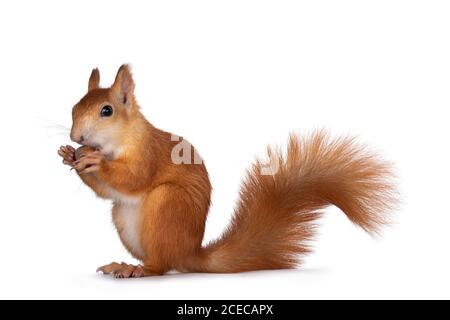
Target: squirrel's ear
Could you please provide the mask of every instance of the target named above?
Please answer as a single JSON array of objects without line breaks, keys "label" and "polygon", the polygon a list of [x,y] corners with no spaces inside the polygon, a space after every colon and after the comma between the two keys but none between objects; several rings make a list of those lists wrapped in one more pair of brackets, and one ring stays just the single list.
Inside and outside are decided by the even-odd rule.
[{"label": "squirrel's ear", "polygon": [[124,105],[129,106],[132,99],[134,93],[134,89],[135,85],[132,76],[129,65],[123,64],[119,69],[116,76],[115,81],[111,88],[115,93]]},{"label": "squirrel's ear", "polygon": [[88,87],[88,92],[93,90],[99,88],[100,78],[100,73],[98,69],[99,68],[96,68],[92,70],[89,80]]}]

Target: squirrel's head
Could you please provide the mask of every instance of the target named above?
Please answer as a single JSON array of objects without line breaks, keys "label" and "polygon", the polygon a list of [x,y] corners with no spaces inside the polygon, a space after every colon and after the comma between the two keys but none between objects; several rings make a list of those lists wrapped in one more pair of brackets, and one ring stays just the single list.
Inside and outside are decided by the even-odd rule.
[{"label": "squirrel's head", "polygon": [[73,141],[83,145],[95,148],[106,154],[114,153],[120,146],[120,141],[126,127],[134,117],[138,109],[135,99],[134,92],[134,82],[128,65],[122,65],[118,71],[114,82],[112,86],[108,88],[99,88],[100,76],[99,69],[93,69],[89,81],[87,94],[73,107],[72,116],[73,121],[70,136]]}]

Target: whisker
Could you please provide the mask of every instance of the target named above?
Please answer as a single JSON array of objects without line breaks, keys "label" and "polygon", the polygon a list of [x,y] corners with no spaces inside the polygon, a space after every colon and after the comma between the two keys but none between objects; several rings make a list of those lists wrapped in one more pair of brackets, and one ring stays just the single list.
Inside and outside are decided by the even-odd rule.
[{"label": "whisker", "polygon": [[48,126],[40,126],[41,128],[50,129],[56,129],[61,130],[67,132],[71,131],[70,130],[70,129],[63,127],[56,126],[50,125]]},{"label": "whisker", "polygon": [[50,124],[46,126],[42,126],[40,127],[47,128],[54,128],[63,130],[70,131],[70,128],[67,127],[63,125],[57,123],[48,119],[44,118],[40,116],[36,116],[36,117],[49,123]]},{"label": "whisker", "polygon": [[50,138],[52,138],[56,136],[68,136],[68,132],[57,132],[59,133],[55,133],[47,136]]}]

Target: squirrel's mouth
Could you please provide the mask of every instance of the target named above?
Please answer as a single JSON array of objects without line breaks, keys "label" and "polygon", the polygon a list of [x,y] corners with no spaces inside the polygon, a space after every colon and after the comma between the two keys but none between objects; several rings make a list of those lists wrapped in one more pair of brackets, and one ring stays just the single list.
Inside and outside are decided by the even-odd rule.
[{"label": "squirrel's mouth", "polygon": [[80,145],[90,147],[96,149],[97,151],[101,151],[102,148],[101,145],[93,143],[89,143],[88,141],[85,141]]}]

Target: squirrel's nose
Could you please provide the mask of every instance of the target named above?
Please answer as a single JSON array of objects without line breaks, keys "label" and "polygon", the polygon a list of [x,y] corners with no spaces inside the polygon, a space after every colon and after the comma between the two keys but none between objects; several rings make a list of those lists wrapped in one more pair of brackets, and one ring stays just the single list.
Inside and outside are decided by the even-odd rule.
[{"label": "squirrel's nose", "polygon": [[76,142],[77,143],[82,144],[85,140],[84,136],[82,135],[78,137],[77,134],[76,134],[72,131],[70,135],[72,141]]}]

